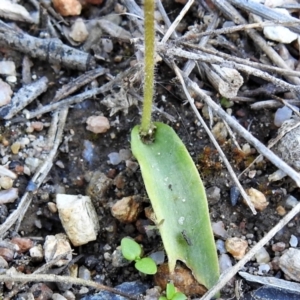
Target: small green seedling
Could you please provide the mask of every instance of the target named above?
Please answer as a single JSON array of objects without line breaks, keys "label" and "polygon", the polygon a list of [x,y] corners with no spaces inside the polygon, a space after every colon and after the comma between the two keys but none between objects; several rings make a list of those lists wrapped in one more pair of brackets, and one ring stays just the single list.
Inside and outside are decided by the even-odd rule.
[{"label": "small green seedling", "polygon": [[161,296],[160,295],[159,300],[183,300],[187,299],[187,297],[184,293],[180,292],[177,292],[173,283],[168,283],[166,289],[166,296]]},{"label": "small green seedling", "polygon": [[132,239],[130,238],[123,238],[121,241],[121,250],[124,257],[126,259],[130,261],[135,261],[135,268],[139,271],[145,274],[150,275],[154,275],[157,271],[157,267],[153,259],[149,257],[147,257],[141,258],[142,254],[142,249],[140,245]]}]

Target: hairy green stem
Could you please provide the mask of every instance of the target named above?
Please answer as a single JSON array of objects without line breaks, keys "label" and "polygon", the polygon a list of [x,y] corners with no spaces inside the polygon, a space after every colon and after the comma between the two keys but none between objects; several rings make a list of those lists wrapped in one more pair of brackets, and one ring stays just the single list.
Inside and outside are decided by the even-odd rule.
[{"label": "hairy green stem", "polygon": [[152,108],[152,104],[154,92],[154,78],[155,44],[155,37],[154,16],[155,0],[144,0],[144,39],[145,43],[144,60],[144,100],[141,124],[140,129],[140,134],[143,136],[151,136],[152,132],[151,114]]}]

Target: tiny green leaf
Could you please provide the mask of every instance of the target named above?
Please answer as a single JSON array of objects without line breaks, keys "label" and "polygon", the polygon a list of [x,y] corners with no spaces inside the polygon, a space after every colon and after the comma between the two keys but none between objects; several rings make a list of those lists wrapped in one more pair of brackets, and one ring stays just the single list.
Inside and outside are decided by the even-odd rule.
[{"label": "tiny green leaf", "polygon": [[164,296],[160,296],[159,299],[160,300],[169,300]]},{"label": "tiny green leaf", "polygon": [[180,292],[176,292],[172,298],[172,300],[183,300],[187,299],[187,296],[184,294]]},{"label": "tiny green leaf", "polygon": [[175,287],[173,283],[168,283],[166,287],[166,295],[168,299],[172,299],[176,292],[176,291]]},{"label": "tiny green leaf", "polygon": [[153,259],[149,257],[145,257],[147,258],[143,258],[137,261],[136,260],[135,267],[136,269],[141,272],[145,274],[152,275],[154,275],[157,271],[157,267]]},{"label": "tiny green leaf", "polygon": [[121,241],[121,247],[122,253],[125,258],[130,261],[136,260],[140,258],[142,251],[141,246],[132,239],[130,238],[123,238]]}]

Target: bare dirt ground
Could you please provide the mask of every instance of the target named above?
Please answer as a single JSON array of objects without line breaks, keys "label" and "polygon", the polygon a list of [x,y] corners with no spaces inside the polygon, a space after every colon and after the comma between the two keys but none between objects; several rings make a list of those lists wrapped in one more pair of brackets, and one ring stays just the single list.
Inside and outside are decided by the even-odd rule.
[{"label": "bare dirt ground", "polygon": [[[6,98],[0,109],[1,123],[1,165],[18,176],[1,172],[0,219],[0,257],[1,275],[15,276],[35,273],[65,275],[93,281],[111,287],[127,282],[134,282],[133,286],[123,292],[148,294],[151,299],[157,297],[158,292],[146,290],[157,285],[152,276],[142,275],[118,256],[117,249],[123,237],[130,236],[142,244],[146,255],[164,250],[158,232],[150,227],[154,225],[148,218],[147,210],[150,206],[138,166],[130,151],[130,131],[140,120],[142,88],[142,22],[138,15],[142,6],[140,2],[107,0],[100,4],[81,1],[82,11],[66,16],[49,1],[18,1],[16,13],[9,12],[7,8],[0,9],[0,98]],[[256,207],[258,212],[255,216],[244,202],[227,168],[191,107],[172,67],[172,61],[187,72],[188,56],[175,51],[182,50],[200,56],[187,74],[197,86],[233,119],[264,145],[277,136],[280,124],[274,125],[274,115],[278,108],[284,106],[279,99],[285,99],[296,108],[299,103],[299,75],[297,71],[299,59],[299,36],[289,43],[269,39],[262,33],[262,25],[250,30],[244,28],[227,33],[224,28],[244,23],[230,11],[231,3],[251,24],[268,19],[252,19],[252,8],[238,5],[233,1],[224,1],[227,10],[217,1],[195,1],[180,22],[167,44],[158,46],[159,61],[156,67],[156,89],[154,119],[171,125],[185,144],[199,171],[207,191],[210,213],[223,272],[235,264],[246,254],[235,244],[233,251],[224,245],[233,236],[246,243],[245,252],[249,251],[298,203],[299,189],[294,174],[272,182],[269,176],[278,169],[272,162],[264,157],[238,178],[245,191],[252,188],[261,192],[266,198]],[[280,288],[287,294],[279,294],[278,287],[273,287],[262,296],[254,296],[260,285],[233,274],[222,290],[222,299],[299,299],[299,295],[291,288],[284,290],[284,285],[291,281],[300,281],[297,261],[289,261],[290,265],[283,267],[280,258],[291,249],[297,250],[300,234],[299,217],[297,216],[270,238],[259,253],[243,265],[242,270],[250,274],[286,280]],[[52,247],[52,260],[46,258],[46,253],[41,250],[37,259],[30,249],[44,247],[47,237],[65,232],[56,208],[56,194],[89,195],[99,218],[100,229],[95,240],[77,247],[72,245],[72,260],[63,266],[53,263],[60,245]],[[247,168],[259,154],[259,150],[242,134],[232,133],[222,119],[190,85],[188,89],[198,110],[213,133],[237,176]],[[4,298],[49,299],[61,296],[70,299],[87,297],[98,292],[94,287],[85,287],[76,283],[43,283],[43,277],[22,284],[10,281],[1,277],[1,292]],[[139,208],[136,217],[127,215],[120,220],[112,215],[112,206],[125,197],[133,197]],[[171,23],[177,18],[187,1],[168,1],[161,2]],[[92,116],[101,116],[111,125],[100,133],[95,133],[95,125],[87,130],[87,120]],[[161,40],[169,27],[161,11],[157,13],[157,42]],[[299,17],[299,3],[286,8],[294,22]],[[201,37],[199,33],[223,28],[222,32]],[[5,72],[3,62],[13,62],[15,69]],[[235,61],[225,57],[223,62],[219,61],[224,53],[244,61]],[[235,70],[228,73],[219,70],[215,65]],[[298,35],[299,23],[295,23],[292,32]],[[198,45],[216,53],[205,53],[202,48],[192,48]],[[193,298],[202,296],[186,291],[186,295]],[[43,77],[47,78],[36,87],[31,86]],[[255,33],[265,42],[264,46],[254,37]],[[80,27],[73,28],[80,18],[83,22]],[[296,162],[286,162],[297,171]],[[64,86],[68,86],[58,99],[58,93]],[[292,21],[271,17],[271,21]],[[235,250],[242,256],[234,259]],[[274,290],[281,298],[271,296]],[[27,97],[32,89],[34,96]],[[232,132],[242,132],[233,127]],[[287,274],[285,267],[293,270]],[[46,262],[51,265],[43,270]]]}]

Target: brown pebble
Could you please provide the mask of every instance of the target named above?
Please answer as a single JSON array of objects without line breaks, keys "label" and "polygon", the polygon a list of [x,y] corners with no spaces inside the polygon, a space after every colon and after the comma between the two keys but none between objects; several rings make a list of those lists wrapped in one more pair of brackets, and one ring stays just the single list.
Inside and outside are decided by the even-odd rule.
[{"label": "brown pebble", "polygon": [[158,271],[154,276],[154,280],[155,284],[162,288],[164,290],[166,289],[166,285],[172,280],[177,289],[183,293],[187,296],[197,296],[202,295],[208,290],[204,286],[199,284],[193,276],[191,272],[188,268],[178,265],[175,268],[174,272],[170,275],[168,264],[164,263],[158,267]]},{"label": "brown pebble", "polygon": [[276,257],[275,256],[271,262],[270,262],[272,266],[272,269],[276,271],[278,271],[280,269],[279,264],[280,258],[281,257],[277,256]]},{"label": "brown pebble", "polygon": [[247,241],[240,238],[234,237],[232,238],[228,238],[225,243],[225,247],[228,253],[229,252],[235,259],[239,260],[243,258],[245,254],[248,247],[248,243]]},{"label": "brown pebble", "polygon": [[1,256],[8,262],[12,261],[14,256],[14,251],[10,249],[6,248],[0,248],[0,256]]},{"label": "brown pebble", "polygon": [[19,246],[19,252],[23,253],[27,251],[34,246],[34,242],[28,238],[16,237],[15,237],[11,239],[11,243],[15,244]]},{"label": "brown pebble", "polygon": [[284,207],[280,205],[276,208],[276,210],[278,214],[278,215],[282,216],[286,215],[286,211]]},{"label": "brown pebble", "polygon": [[125,197],[115,203],[111,209],[111,212],[113,216],[121,222],[128,223],[134,222],[137,218],[142,209],[141,204],[135,196],[128,196],[130,197]]},{"label": "brown pebble", "polygon": [[116,170],[114,169],[109,169],[106,175],[108,178],[114,179],[116,175]]},{"label": "brown pebble", "polygon": [[43,122],[35,121],[37,122],[32,122],[31,125],[34,130],[40,132],[38,131],[42,131],[44,126]]},{"label": "brown pebble", "polygon": [[272,245],[272,251],[277,252],[283,252],[281,251],[285,250],[286,246],[284,242],[278,242]]},{"label": "brown pebble", "polygon": [[80,15],[82,7],[79,1],[77,0],[52,0],[53,5],[56,11],[63,16],[73,16]]},{"label": "brown pebble", "polygon": [[121,172],[120,174],[118,174],[114,180],[114,182],[115,186],[119,189],[123,189],[125,186],[126,181],[123,175],[122,174]]},{"label": "brown pebble", "polygon": [[53,292],[46,284],[42,283],[36,283],[38,284],[34,284],[30,289],[30,291],[33,295],[35,300],[47,300],[52,298]]},{"label": "brown pebble", "polygon": [[93,132],[94,133],[105,133],[111,127],[107,118],[103,116],[91,116],[86,120],[87,125],[86,129]]},{"label": "brown pebble", "polygon": [[[262,211],[268,206],[269,202],[268,203],[264,194],[258,190],[253,188],[249,188],[251,189],[246,190],[246,192],[248,195],[253,205],[258,211]],[[245,200],[244,201],[245,203]]]}]

